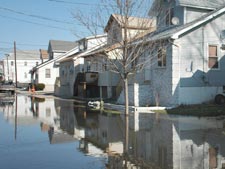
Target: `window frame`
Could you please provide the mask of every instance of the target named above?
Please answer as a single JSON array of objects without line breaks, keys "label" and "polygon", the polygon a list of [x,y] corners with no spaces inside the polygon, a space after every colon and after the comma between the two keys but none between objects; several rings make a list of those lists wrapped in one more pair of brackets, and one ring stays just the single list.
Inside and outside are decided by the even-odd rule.
[{"label": "window frame", "polygon": [[[208,44],[207,47],[207,57],[208,69],[211,70],[219,70],[220,68],[219,59],[220,61],[220,50],[218,49],[220,49],[218,44]],[[216,56],[210,56],[210,52],[209,49],[210,51],[210,46],[212,46],[216,47]],[[210,65],[210,58],[213,59],[211,58],[215,58],[218,60],[216,61],[217,63],[216,62],[217,66],[218,67],[214,67],[215,65],[211,66]]]},{"label": "window frame", "polygon": [[27,79],[28,77],[26,72],[24,72],[24,78]]},{"label": "window frame", "polygon": [[172,19],[174,16],[174,8],[170,8],[166,10],[166,15],[165,22],[166,26],[171,26],[172,24]]},{"label": "window frame", "polygon": [[[47,68],[45,70],[45,78],[51,78],[51,69]],[[48,71],[49,71],[49,72],[48,73]]]},{"label": "window frame", "polygon": [[[166,68],[167,64],[167,51],[166,47],[162,46],[164,47],[159,47],[157,51],[157,67],[160,68]],[[161,65],[159,64],[160,62],[161,60]]]}]

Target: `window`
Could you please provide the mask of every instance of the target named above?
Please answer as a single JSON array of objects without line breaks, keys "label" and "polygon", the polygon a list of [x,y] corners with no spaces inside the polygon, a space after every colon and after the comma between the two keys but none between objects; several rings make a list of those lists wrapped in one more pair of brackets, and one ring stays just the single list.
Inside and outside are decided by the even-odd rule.
[{"label": "window", "polygon": [[27,62],[25,60],[24,65],[25,66],[27,66]]},{"label": "window", "polygon": [[45,77],[47,78],[51,78],[51,74],[50,69],[46,69],[45,72]]},{"label": "window", "polygon": [[51,115],[51,109],[50,108],[46,108],[46,117],[50,117]]},{"label": "window", "polygon": [[210,169],[213,168],[217,168],[217,164],[218,160],[217,158],[218,152],[218,148],[216,147],[210,147],[209,150],[209,167]]},{"label": "window", "polygon": [[91,61],[87,61],[87,72],[90,72],[91,70]]},{"label": "window", "polygon": [[172,19],[174,16],[174,10],[175,9],[171,8],[167,10],[166,15],[166,25],[169,25],[167,26],[172,25]]},{"label": "window", "polygon": [[218,47],[215,45],[209,45],[208,50],[208,67],[212,69],[217,69],[219,68],[218,59]]},{"label": "window", "polygon": [[14,64],[12,60],[11,62],[11,66],[15,65]]},{"label": "window", "polygon": [[158,51],[158,55],[157,53],[158,59],[158,67],[165,67],[166,65],[166,49],[164,48],[160,48]]}]

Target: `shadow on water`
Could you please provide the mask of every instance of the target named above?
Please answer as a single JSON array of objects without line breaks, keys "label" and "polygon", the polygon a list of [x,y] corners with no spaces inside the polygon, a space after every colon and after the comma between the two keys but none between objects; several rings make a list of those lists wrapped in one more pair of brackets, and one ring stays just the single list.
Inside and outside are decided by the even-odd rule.
[{"label": "shadow on water", "polygon": [[[168,169],[179,168],[186,169],[225,168],[225,117],[209,117],[205,118],[189,117],[161,114],[157,113],[131,112],[129,116],[114,114],[89,111],[85,106],[69,100],[39,99],[18,95],[17,125],[22,125],[34,122],[39,123],[41,131],[47,135],[49,140],[50,145],[62,145],[71,143],[73,144],[78,143],[77,151],[85,155],[82,160],[88,160],[88,157],[96,158],[101,164],[98,168],[121,169],[125,168],[130,169]],[[11,103],[0,106],[6,120],[15,117],[15,113],[10,115],[11,109],[16,103]]]}]

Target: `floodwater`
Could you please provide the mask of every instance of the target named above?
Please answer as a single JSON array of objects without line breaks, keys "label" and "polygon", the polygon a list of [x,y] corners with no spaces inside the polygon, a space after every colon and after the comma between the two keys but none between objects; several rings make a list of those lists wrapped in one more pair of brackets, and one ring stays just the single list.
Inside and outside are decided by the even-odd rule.
[{"label": "floodwater", "polygon": [[20,95],[9,97],[0,98],[0,169],[106,169],[121,169],[125,168],[130,169],[212,169],[210,168],[225,169],[225,117],[218,117],[202,118],[183,116],[174,116],[163,114],[156,114],[140,112],[131,112],[129,117],[125,118],[124,114],[118,115],[101,112],[94,112],[88,111],[84,105],[80,105],[72,101],[49,98],[41,99]]}]

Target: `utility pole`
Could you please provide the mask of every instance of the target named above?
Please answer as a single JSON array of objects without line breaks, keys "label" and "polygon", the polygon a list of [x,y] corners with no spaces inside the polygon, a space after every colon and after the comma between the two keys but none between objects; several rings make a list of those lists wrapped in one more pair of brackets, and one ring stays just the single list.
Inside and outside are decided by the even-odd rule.
[{"label": "utility pole", "polygon": [[5,54],[5,55],[7,59],[7,73],[8,83],[9,81],[9,65],[8,60],[9,54]]},{"label": "utility pole", "polygon": [[15,67],[15,79],[16,89],[17,87],[17,68],[16,55],[16,42],[14,40],[14,53]]}]

